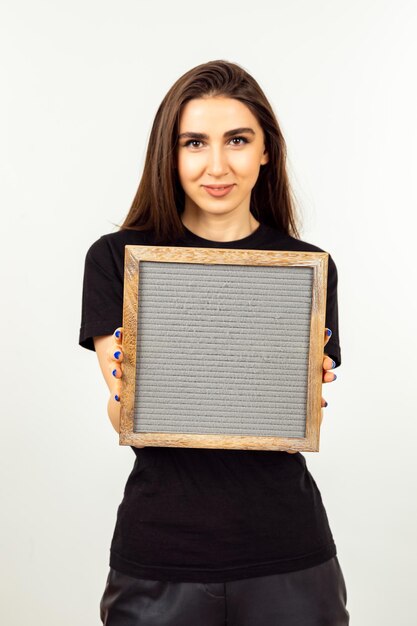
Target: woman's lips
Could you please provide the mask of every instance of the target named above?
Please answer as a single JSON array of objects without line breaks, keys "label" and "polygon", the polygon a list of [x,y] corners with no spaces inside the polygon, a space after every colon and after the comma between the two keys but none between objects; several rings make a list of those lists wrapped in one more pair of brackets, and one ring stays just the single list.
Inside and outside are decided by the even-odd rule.
[{"label": "woman's lips", "polygon": [[220,189],[220,185],[218,188],[209,187],[203,185],[204,189],[212,196],[217,197],[222,197],[226,195],[232,190],[234,185],[222,186]]}]

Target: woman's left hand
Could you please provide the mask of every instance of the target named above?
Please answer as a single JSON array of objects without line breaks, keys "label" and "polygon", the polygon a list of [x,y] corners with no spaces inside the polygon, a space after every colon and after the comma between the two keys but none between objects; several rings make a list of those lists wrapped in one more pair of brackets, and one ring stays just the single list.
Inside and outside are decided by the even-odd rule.
[{"label": "woman's left hand", "polygon": [[[328,356],[324,352],[323,363],[323,374],[322,381],[325,383],[331,382],[336,379],[336,375],[328,370],[335,368],[335,362]],[[321,408],[322,406],[320,421],[320,427],[323,419],[323,410],[327,405],[326,401],[322,396],[321,401]],[[328,328],[325,328],[325,341],[324,345],[327,344],[331,336],[327,332]],[[294,454],[298,451],[290,451],[286,451],[291,454]]]},{"label": "woman's left hand", "polygon": [[[333,382],[337,377],[334,373],[329,371],[335,367],[335,362],[328,356],[324,353],[323,362],[323,378],[322,376],[323,383]],[[325,328],[325,341],[324,346],[329,342],[330,337],[327,332],[328,328]],[[322,396],[321,401],[321,405],[322,409],[326,407],[327,403],[325,399]],[[323,419],[323,410],[322,410],[321,415],[320,426]]]}]

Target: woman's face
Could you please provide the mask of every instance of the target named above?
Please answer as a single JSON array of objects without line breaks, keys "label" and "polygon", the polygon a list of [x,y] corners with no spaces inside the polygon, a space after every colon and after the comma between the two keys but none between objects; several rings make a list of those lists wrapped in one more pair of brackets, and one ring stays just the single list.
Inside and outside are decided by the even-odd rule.
[{"label": "woman's face", "polygon": [[[185,193],[185,212],[205,212],[211,214],[221,214],[234,213],[242,216],[245,212],[249,213],[251,191],[258,178],[260,166],[268,161],[268,155],[265,149],[263,131],[256,118],[246,105],[235,99],[218,96],[194,99],[185,103],[180,119],[177,153],[177,165],[180,182]],[[216,186],[231,185],[231,190],[224,196],[213,196],[206,189],[206,185]]]}]

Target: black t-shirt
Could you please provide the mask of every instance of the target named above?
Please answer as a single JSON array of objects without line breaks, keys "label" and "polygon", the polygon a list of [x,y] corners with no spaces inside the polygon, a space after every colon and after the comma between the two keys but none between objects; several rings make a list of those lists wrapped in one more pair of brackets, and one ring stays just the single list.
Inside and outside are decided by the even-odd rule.
[{"label": "black t-shirt", "polygon": [[[299,570],[322,563],[336,555],[336,548],[320,493],[301,453],[291,454],[281,451],[159,447],[131,448],[137,456],[125,486],[123,498],[118,508],[116,523],[110,549],[110,566],[129,576],[168,581],[221,582]],[[121,230],[101,237],[89,247],[85,260],[79,345],[94,351],[93,336],[112,334],[118,326],[122,326],[123,307],[124,245],[153,245],[152,232]],[[166,245],[247,249],[312,251],[324,252],[321,248],[295,238],[265,224],[261,224],[252,234],[239,240],[224,242],[207,240],[186,229],[186,236]],[[329,254],[326,314],[325,326],[332,330],[332,335],[324,350],[339,366],[341,362],[338,325],[337,270],[333,259]]]}]

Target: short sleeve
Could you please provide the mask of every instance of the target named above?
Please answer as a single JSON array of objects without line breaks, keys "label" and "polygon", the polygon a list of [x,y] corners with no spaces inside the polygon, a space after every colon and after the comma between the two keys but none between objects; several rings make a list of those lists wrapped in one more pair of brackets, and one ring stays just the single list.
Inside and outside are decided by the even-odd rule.
[{"label": "short sleeve", "polygon": [[328,278],[327,291],[326,314],[326,320],[325,324],[326,328],[330,328],[332,332],[330,339],[324,348],[324,353],[331,357],[336,363],[337,368],[341,363],[341,352],[339,336],[338,302],[338,297],[337,293],[338,285],[338,274],[336,264],[329,253],[328,264]]},{"label": "short sleeve", "polygon": [[116,260],[105,236],[103,236],[91,245],[86,254],[84,268],[81,311],[81,323],[79,333],[79,346],[95,351],[93,337],[95,336],[112,334],[117,327],[122,326],[123,314],[123,277],[118,269]]}]

